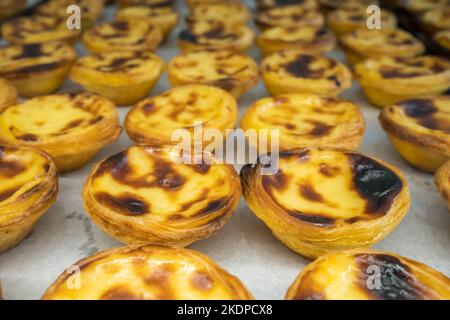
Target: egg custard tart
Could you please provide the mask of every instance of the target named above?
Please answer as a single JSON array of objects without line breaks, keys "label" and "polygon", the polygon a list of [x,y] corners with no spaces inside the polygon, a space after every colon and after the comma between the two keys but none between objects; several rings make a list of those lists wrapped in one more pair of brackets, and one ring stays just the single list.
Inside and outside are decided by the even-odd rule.
[{"label": "egg custard tart", "polygon": [[256,16],[255,21],[256,25],[262,30],[275,27],[294,27],[299,28],[305,26],[309,26],[322,27],[324,24],[324,17],[320,12],[307,9],[301,6],[283,6],[279,7],[275,7],[262,11]]},{"label": "egg custard tart", "polygon": [[237,98],[244,94],[256,85],[259,80],[259,75],[258,66],[252,58],[244,54],[229,50],[202,50],[193,52],[185,53],[175,57],[170,61],[168,69],[170,83],[174,86],[194,83],[217,86],[230,93]]},{"label": "egg custard tart", "polygon": [[287,51],[279,51],[265,58],[261,64],[261,69],[262,77],[267,88],[271,95],[276,96],[288,93],[311,93],[326,96],[336,96],[345,90],[351,87],[351,80],[352,76],[350,70],[343,64],[337,61],[323,56],[304,53],[300,50],[289,50]]},{"label": "egg custard tart", "polygon": [[390,56],[399,57],[413,57],[422,54],[425,50],[424,45],[410,34],[399,29],[388,29],[372,30],[360,28],[352,32],[342,35],[339,40],[342,48],[346,54],[348,62],[351,64],[359,63],[368,58],[375,57],[373,58]]},{"label": "egg custard tart", "polygon": [[[252,105],[244,116],[241,122],[241,128],[245,130],[279,129],[279,150],[288,150],[309,147],[330,147],[351,150],[357,149],[360,145],[364,132],[364,119],[357,105],[349,101],[327,98],[309,94],[298,94],[292,93],[273,98],[264,98]],[[271,140],[267,143],[271,146]]]},{"label": "egg custard tart", "polygon": [[139,6],[158,7],[163,7],[172,6],[175,0],[115,0],[118,2],[119,8],[122,8],[132,6]]},{"label": "egg custard tart", "polygon": [[420,16],[421,14],[434,9],[442,7],[448,4],[449,4],[449,0],[402,0],[400,3],[401,6],[411,13],[412,13],[416,14]]},{"label": "egg custard tart", "polygon": [[252,45],[254,37],[254,34],[252,30],[244,25],[235,25],[213,20],[198,20],[191,24],[179,34],[178,44],[182,52],[194,51],[204,49],[215,49],[219,50],[226,49],[230,49],[238,51],[244,51]]},{"label": "egg custard tart", "polygon": [[169,7],[159,7],[137,6],[130,6],[122,9],[118,11],[116,16],[117,20],[146,20],[151,24],[159,28],[163,34],[165,40],[169,35],[172,30],[176,25],[178,21],[178,14],[173,8]]},{"label": "egg custard tart", "polygon": [[427,172],[434,172],[447,161],[450,160],[450,97],[444,96],[430,98],[418,98],[399,102],[391,106],[384,108],[380,116],[380,123],[388,135],[391,141],[400,154],[407,162],[416,167]]},{"label": "egg custard tart", "polygon": [[443,48],[450,51],[450,30],[443,30],[445,31],[438,32],[434,37],[435,42],[442,48]]},{"label": "egg custard tart", "polygon": [[175,87],[160,95],[142,101],[135,105],[127,115],[125,121],[126,130],[131,139],[139,144],[154,145],[158,146],[165,145],[176,145],[180,143],[172,139],[173,132],[178,129],[184,129],[190,131],[193,141],[199,137],[194,137],[194,133],[195,126],[202,125],[203,130],[216,129],[225,134],[227,130],[235,127],[238,112],[236,99],[229,93],[219,88],[211,86],[194,84]]},{"label": "egg custard tart", "polygon": [[264,10],[269,9],[274,7],[287,6],[293,6],[291,5],[300,6],[310,10],[316,10],[318,9],[318,5],[316,1],[314,0],[257,0],[257,5],[259,10]]},{"label": "egg custard tart", "polygon": [[[359,28],[367,28],[367,21],[371,14],[367,12],[367,8],[362,7],[362,8],[353,9],[353,10],[344,9],[340,9],[332,11],[331,13],[327,15],[327,25],[332,31],[338,35],[342,35],[352,31]],[[395,29],[397,26],[397,20],[394,14],[389,11],[382,9],[381,12],[381,29]]]},{"label": "egg custard tart", "polygon": [[321,257],[304,268],[287,292],[286,300],[442,300],[450,300],[450,279],[443,274],[421,263],[390,252],[370,250],[352,250],[334,253]]},{"label": "egg custard tart", "polygon": [[276,27],[265,30],[257,37],[257,44],[264,56],[266,56],[278,51],[284,50],[295,49],[305,52],[314,53],[318,54],[332,50],[336,44],[336,39],[333,33],[324,28],[305,25],[301,27]]},{"label": "egg custard tart", "polygon": [[174,246],[185,246],[215,234],[228,222],[237,206],[241,195],[241,191],[239,177],[232,166],[213,163],[213,158],[198,164],[185,164],[176,148],[163,147],[136,146],[102,161],[94,167],[84,187],[83,196],[86,210],[97,225],[108,234],[122,242],[129,244],[156,244]]},{"label": "egg custard tart", "polygon": [[162,42],[163,36],[160,28],[153,25],[147,21],[142,19],[130,20],[124,20],[100,24],[84,33],[83,38],[83,43],[90,52],[95,53],[122,51],[152,51],[156,49],[158,45]]},{"label": "egg custard tart", "polygon": [[448,5],[430,10],[421,15],[421,22],[426,31],[430,34],[434,34],[440,31],[446,30],[450,30],[450,0]]},{"label": "egg custard tart", "polygon": [[26,8],[27,4],[27,0],[2,0],[0,3],[0,21],[1,21],[8,18],[13,16]]},{"label": "egg custard tart", "polygon": [[75,41],[80,36],[80,30],[77,29],[71,30],[66,26],[66,20],[52,16],[32,15],[9,20],[2,24],[1,29],[3,38],[10,43],[15,44],[24,44],[43,43],[53,41],[65,41],[71,43]]},{"label": "egg custard tart", "polygon": [[53,92],[60,88],[76,57],[74,49],[65,43],[61,42],[48,42],[50,43],[23,45],[13,45],[0,48],[0,76],[8,80],[14,85],[17,90],[19,95],[25,97],[30,97],[48,94]]},{"label": "egg custard tart", "polygon": [[328,12],[338,9],[352,10],[362,8],[366,9],[371,5],[378,5],[380,1],[376,0],[319,0],[319,3],[323,11]]},{"label": "egg custard tart", "polygon": [[8,107],[0,116],[0,143],[11,145],[34,147],[45,151],[52,156],[61,172],[65,172],[77,169],[92,159],[104,146],[117,139],[121,131],[118,121],[118,115],[114,104],[101,96],[89,93],[80,93],[78,94],[58,94],[33,98],[22,103]]},{"label": "egg custard tart", "polygon": [[369,247],[384,238],[395,228],[405,215],[410,205],[408,186],[402,173],[396,168],[380,160],[350,151],[312,148],[292,151],[281,152],[277,161],[278,171],[274,174],[263,174],[263,164],[245,166],[241,172],[241,180],[244,196],[250,208],[272,231],[277,238],[294,251],[308,258],[315,258],[330,252],[348,249]]},{"label": "egg custard tart", "polygon": [[450,210],[450,161],[448,161],[441,167],[440,167],[436,174],[436,184],[443,197],[447,202],[449,210]]},{"label": "egg custard tart", "polygon": [[240,3],[236,3],[218,2],[219,3],[204,4],[200,4],[192,8],[189,15],[185,18],[188,23],[194,23],[199,20],[215,20],[231,24],[246,24],[251,17],[251,13],[249,9],[244,5]]},{"label": "egg custard tart", "polygon": [[74,265],[81,271],[78,276],[82,285],[79,289],[73,288],[71,272],[63,272],[42,297],[43,300],[249,300],[254,298],[236,276],[231,275],[206,256],[196,251],[186,249],[157,246],[133,246],[118,248],[102,252],[78,262]]},{"label": "egg custard tart", "polygon": [[80,19],[81,17],[81,29],[85,30],[93,26],[103,13],[104,5],[104,0],[50,0],[37,7],[36,12],[41,15],[47,16],[56,17],[65,21],[65,20],[71,15],[67,13],[68,6],[75,5],[79,7],[81,12]]},{"label": "egg custard tart", "polygon": [[437,95],[450,89],[450,62],[442,58],[431,56],[422,56],[411,58],[401,58],[385,57],[367,60],[362,63],[355,66],[355,75],[362,87],[368,99],[375,105],[381,107],[388,106],[398,101],[414,98]]},{"label": "egg custard tart", "polygon": [[28,235],[35,224],[54,202],[56,199],[58,187],[58,175],[56,166],[52,159],[46,153],[34,149],[0,146],[0,253],[12,248]]},{"label": "egg custard tart", "polygon": [[158,80],[164,69],[164,63],[161,58],[150,52],[132,51],[112,51],[90,56],[85,56],[79,59],[71,70],[71,79],[75,82],[79,83],[89,91],[97,93],[109,99],[119,105],[128,105],[136,103],[146,97],[152,89]]},{"label": "egg custard tart", "polygon": [[16,90],[12,84],[8,81],[4,79],[0,78],[0,113],[9,106],[16,103],[17,98],[17,94]]}]

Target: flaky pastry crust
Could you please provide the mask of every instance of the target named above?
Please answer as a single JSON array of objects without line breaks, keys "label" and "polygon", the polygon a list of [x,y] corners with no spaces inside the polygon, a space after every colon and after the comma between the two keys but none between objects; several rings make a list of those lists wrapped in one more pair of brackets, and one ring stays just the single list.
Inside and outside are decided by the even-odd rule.
[{"label": "flaky pastry crust", "polygon": [[17,97],[17,92],[13,85],[8,81],[4,79],[0,78],[0,114],[4,110],[9,106],[16,103]]},{"label": "flaky pastry crust", "polygon": [[241,3],[216,2],[218,3],[202,4],[197,5],[191,9],[189,14],[186,18],[187,23],[194,23],[199,20],[213,20],[222,21],[223,23],[236,24],[244,24],[244,26],[251,17],[251,13],[247,6]]},{"label": "flaky pastry crust", "polygon": [[444,165],[440,167],[438,171],[436,173],[436,184],[439,190],[442,195],[443,199],[447,201],[447,204],[450,211],[450,161],[447,161]]}]

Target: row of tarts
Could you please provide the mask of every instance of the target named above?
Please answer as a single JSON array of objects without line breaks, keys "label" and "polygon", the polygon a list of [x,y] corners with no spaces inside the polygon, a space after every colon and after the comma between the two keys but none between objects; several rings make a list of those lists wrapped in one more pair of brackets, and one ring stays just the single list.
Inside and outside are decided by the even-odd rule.
[{"label": "row of tarts", "polygon": [[[285,151],[317,144],[351,150],[358,148],[363,132],[364,123],[357,107],[348,101],[308,94],[289,94],[258,101],[244,118],[241,126],[255,129],[278,126],[282,131],[282,150],[279,173],[271,176],[261,175],[261,165],[244,167],[239,178],[232,167],[219,164],[175,165],[177,156],[171,147],[136,146],[95,165],[85,185],[83,194],[87,211],[101,228],[125,243],[138,244],[147,243],[184,246],[215,233],[228,221],[240,198],[241,188],[251,208],[287,246],[304,255],[313,258],[330,252],[369,246],[383,237],[399,223],[409,207],[409,196],[405,179],[397,169],[379,160],[350,151],[311,148],[295,151]],[[102,146],[97,140],[91,145],[86,137],[100,136],[115,137],[119,123],[110,125],[117,116],[111,102],[97,95],[84,93],[38,97],[24,103],[28,108],[13,106],[3,122],[7,135],[27,145],[65,137],[45,151],[52,155],[56,165],[43,152],[25,148],[2,147],[3,173],[9,184],[4,193],[11,210],[11,196],[17,209],[19,199],[28,199],[38,214],[27,214],[36,219],[52,203],[57,189],[55,181],[57,166],[63,171],[74,169],[89,160]],[[145,246],[137,246],[105,252],[80,262],[82,288],[76,291],[68,285],[71,275],[63,274],[43,298],[135,299],[212,298],[248,299],[252,297],[242,284],[205,257],[190,250]],[[332,287],[345,285],[346,298],[432,298],[449,298],[449,280],[443,275],[419,263],[391,254],[366,250],[354,250],[326,255],[310,265],[293,284],[286,297],[290,299],[313,299],[344,298]],[[161,95],[138,103],[127,116],[126,127],[131,138],[141,144],[161,145],[167,142],[169,132],[178,127],[189,125],[194,117],[221,131],[233,127],[236,121],[236,102],[233,96],[217,88],[200,85],[188,85],[175,88]],[[414,133],[418,125],[427,135],[427,141],[442,141],[434,136],[447,119],[445,114],[448,98],[439,97],[416,99],[394,105],[392,117],[402,126],[407,120]],[[369,291],[366,285],[368,267],[375,264],[381,267],[382,283],[393,279],[401,281],[402,289],[382,288]],[[34,222],[30,220],[20,227],[23,233],[8,230],[10,240],[27,232]],[[34,185],[26,183],[30,176],[43,178]],[[344,281],[334,274],[350,268]],[[431,148],[415,139],[415,145],[423,149]],[[65,148],[73,154],[58,154],[58,148]],[[34,197],[47,201],[40,209]],[[22,124],[30,122],[34,127],[24,131]],[[108,286],[97,286],[101,279],[108,279]],[[448,176],[443,169],[444,190]],[[305,123],[304,127],[292,128],[293,124]],[[13,190],[25,181],[26,187]],[[32,164],[34,169],[30,174],[27,169]],[[7,211],[6,218],[15,216]]]}]

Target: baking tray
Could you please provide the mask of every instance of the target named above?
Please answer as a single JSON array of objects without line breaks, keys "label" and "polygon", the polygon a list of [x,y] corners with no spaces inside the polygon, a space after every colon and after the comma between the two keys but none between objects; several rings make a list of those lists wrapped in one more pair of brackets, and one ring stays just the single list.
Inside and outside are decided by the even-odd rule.
[{"label": "baking tray", "polygon": [[[105,249],[116,247],[122,245],[96,227],[87,216],[83,207],[81,195],[82,188],[89,171],[93,164],[133,145],[124,132],[118,141],[102,150],[94,160],[83,168],[75,172],[60,175],[60,190],[57,201],[37,224],[33,232],[15,248],[0,255],[0,278],[2,282],[5,299],[39,299],[60,273],[80,259]],[[377,157],[400,168],[406,176],[411,190],[412,202],[411,209],[399,226],[389,236],[373,247],[378,249],[391,251],[420,261],[450,276],[450,213],[434,185],[434,176],[412,169],[396,153],[378,123],[379,109],[369,105],[356,81],[352,88],[343,94],[344,98],[352,100],[360,106],[366,119],[367,127],[363,144],[360,150],[364,153]],[[252,214],[242,198],[240,205],[229,223],[215,236],[195,243],[189,247],[207,255],[228,271],[240,278],[257,299],[283,299],[285,293],[297,275],[310,261],[290,250],[274,237],[266,226]],[[158,54],[167,61],[179,52],[176,41],[177,34],[185,24],[181,21],[169,40],[158,49]],[[263,83],[259,85],[239,100],[239,105],[241,116],[253,102],[268,95]],[[156,95],[170,88],[165,74],[155,88],[151,95]],[[81,88],[67,80],[61,91],[81,90]],[[103,20],[111,20],[114,16],[115,7],[107,7]],[[328,55],[345,62],[343,54],[338,49]],[[247,52],[260,62],[258,48],[253,47]],[[176,5],[179,12],[185,16],[187,10],[181,0]],[[119,108],[122,123],[129,108]],[[79,55],[87,54],[82,45],[78,42],[77,49]],[[254,1],[244,1],[254,10]]]}]

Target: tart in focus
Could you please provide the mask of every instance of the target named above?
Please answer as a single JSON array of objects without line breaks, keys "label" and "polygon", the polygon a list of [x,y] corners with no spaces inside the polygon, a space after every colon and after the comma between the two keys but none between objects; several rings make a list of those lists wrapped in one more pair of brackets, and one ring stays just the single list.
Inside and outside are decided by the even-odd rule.
[{"label": "tart in focus", "polygon": [[398,101],[414,98],[437,95],[450,89],[450,63],[448,60],[432,56],[420,56],[422,57],[404,58],[383,57],[376,59],[369,59],[355,66],[355,75],[362,87],[368,99],[375,105],[381,107],[388,106]]},{"label": "tart in focus", "polygon": [[380,123],[388,135],[391,141],[400,154],[407,162],[416,167],[427,172],[434,172],[447,161],[450,160],[450,97],[444,96],[429,98],[419,98],[401,101],[391,106],[384,108],[380,116]]},{"label": "tart in focus", "polygon": [[314,0],[261,0],[257,0],[258,11],[259,10],[264,10],[269,9],[274,7],[287,6],[293,6],[291,5],[300,6],[310,10],[317,10],[318,8],[317,2]]},{"label": "tart in focus", "polygon": [[299,92],[316,94],[324,96],[336,96],[345,90],[351,87],[351,72],[345,65],[337,61],[323,56],[304,53],[300,50],[288,50],[277,52],[265,58],[261,64],[261,71],[264,82],[269,92],[274,96],[289,93],[294,93]]},{"label": "tart in focus", "polygon": [[71,79],[80,84],[89,91],[99,94],[109,99],[119,105],[129,105],[137,102],[145,98],[152,89],[158,80],[164,69],[164,62],[157,56],[151,52],[131,51],[112,51],[90,56],[85,56],[79,59],[71,70]]},{"label": "tart in focus", "polygon": [[[389,252],[370,250],[350,250],[345,252],[334,253],[321,257],[304,268],[289,289],[285,298],[289,300],[442,300],[450,300],[450,279],[443,274],[419,262]],[[379,277],[375,277],[375,272],[379,272]]]},{"label": "tart in focus", "polygon": [[176,25],[178,21],[178,13],[170,7],[159,7],[137,6],[133,6],[124,8],[118,11],[117,16],[117,20],[142,20],[140,19],[146,20],[151,24],[159,28],[162,32],[165,39],[167,38],[172,30]]},{"label": "tart in focus", "polygon": [[26,8],[27,4],[27,0],[4,0],[0,2],[0,21],[1,21],[8,18],[13,16],[18,13],[22,10]]},{"label": "tart in focus", "polygon": [[58,175],[56,166],[52,159],[48,155],[41,151],[33,149],[0,146],[0,253],[9,249],[16,245],[27,236],[35,224],[54,202],[56,199],[58,187]]},{"label": "tart in focus", "polygon": [[[253,129],[257,131],[264,129],[268,130],[273,129],[279,129],[279,149],[283,151],[308,147],[327,147],[351,150],[357,149],[360,145],[364,132],[364,119],[357,105],[349,101],[327,98],[309,94],[288,94],[273,98],[264,98],[252,105],[244,116],[241,122],[241,128],[245,130]],[[267,145],[272,145],[270,140]]]},{"label": "tart in focus", "polygon": [[237,104],[236,100],[232,95],[225,91],[216,87],[195,84],[176,87],[160,95],[142,101],[133,107],[127,115],[125,121],[126,130],[131,139],[139,144],[154,145],[158,146],[165,145],[177,145],[180,141],[173,141],[172,136],[175,130],[180,129],[184,129],[189,131],[193,140],[197,139],[193,133],[196,126],[202,125],[203,130],[216,129],[225,134],[228,129],[234,129],[237,118]]},{"label": "tart in focus", "polygon": [[231,275],[203,254],[188,249],[153,246],[132,247],[124,247],[105,251],[80,261],[75,264],[81,271],[79,274],[82,285],[81,289],[71,289],[72,278],[70,272],[64,272],[46,292],[42,298],[44,300],[210,300],[248,300],[254,298],[237,277]]},{"label": "tart in focus", "polygon": [[17,94],[16,90],[12,84],[8,81],[4,79],[0,78],[0,113],[9,106],[16,103],[17,98]]},{"label": "tart in focus", "polygon": [[442,31],[437,33],[434,38],[435,42],[441,47],[447,50],[450,50],[450,30],[445,30],[447,31]]},{"label": "tart in focus", "polygon": [[436,174],[436,184],[443,197],[447,202],[447,204],[450,211],[450,161],[448,161],[441,167],[439,169]]},{"label": "tart in focus", "polygon": [[277,238],[294,251],[308,258],[315,258],[330,252],[348,249],[369,247],[387,236],[403,218],[410,205],[409,191],[405,179],[398,169],[379,160],[353,152],[313,148],[279,153],[278,170],[275,174],[263,174],[263,164],[245,166],[241,172],[241,180],[244,196],[250,208],[272,231]]},{"label": "tart in focus", "polygon": [[[370,15],[367,11],[367,8],[363,7],[352,10],[344,9],[340,9],[333,11],[327,15],[327,24],[332,31],[338,35],[341,35],[359,28],[367,28],[367,20]],[[386,10],[382,9],[381,12],[381,29],[395,29],[397,25],[397,20],[394,14]]]},{"label": "tart in focus", "polygon": [[256,16],[255,21],[256,25],[262,30],[275,27],[294,27],[299,28],[305,26],[323,27],[324,23],[324,17],[320,12],[313,10],[309,10],[301,6],[283,6],[279,7],[276,7],[262,11]]},{"label": "tart in focus", "polygon": [[228,222],[237,206],[241,195],[241,191],[239,177],[232,166],[214,163],[212,158],[197,164],[185,164],[177,148],[163,147],[135,146],[103,161],[94,167],[84,187],[83,194],[86,210],[97,225],[108,234],[126,244],[155,244],[173,246],[185,246],[215,234]]},{"label": "tart in focus", "polygon": [[231,93],[234,97],[239,97],[255,86],[259,80],[259,75],[258,66],[254,60],[247,55],[230,50],[201,50],[203,51],[188,52],[175,57],[170,61],[168,69],[170,83],[174,86],[194,83],[217,86]]},{"label": "tart in focus", "polygon": [[336,39],[333,33],[326,29],[312,26],[302,26],[301,28],[295,27],[276,27],[265,30],[257,37],[257,44],[265,56],[281,50],[297,49],[306,52],[319,54],[333,49],[336,44]]},{"label": "tart in focus", "polygon": [[118,51],[154,51],[161,42],[163,38],[162,32],[158,27],[154,26],[147,21],[140,19],[134,20],[124,20],[100,24],[84,33],[83,38],[83,43],[90,52],[95,53]]},{"label": "tart in focus", "polygon": [[218,3],[204,4],[200,4],[192,8],[189,15],[186,17],[187,23],[194,23],[199,20],[213,20],[220,21],[224,23],[235,24],[246,24],[251,16],[250,10],[244,5],[239,3],[216,2]]},{"label": "tart in focus", "polygon": [[60,88],[76,57],[74,49],[70,46],[62,42],[51,42],[47,43],[23,45],[13,45],[0,48],[0,76],[8,80],[14,85],[17,90],[19,95],[25,97],[30,97],[48,94],[53,92]]},{"label": "tart in focus", "polygon": [[65,41],[70,43],[76,40],[80,34],[80,30],[75,29],[73,30],[68,29],[66,25],[66,20],[51,16],[33,15],[29,16],[21,17],[6,21],[1,27],[3,38],[7,41],[14,44],[24,44],[43,43],[51,41]]},{"label": "tart in focus", "polygon": [[352,32],[344,34],[340,38],[340,43],[347,57],[349,63],[354,64],[358,63],[368,58],[375,57],[375,58],[388,56],[401,57],[412,57],[417,56],[423,53],[425,49],[423,44],[418,40],[408,33],[399,29],[385,29],[375,30],[363,29],[359,28]]},{"label": "tart in focus", "polygon": [[254,38],[254,34],[252,30],[244,25],[234,25],[212,20],[198,20],[191,24],[179,34],[178,43],[181,51],[185,52],[206,49],[230,49],[238,51],[244,51],[251,46]]},{"label": "tart in focus", "polygon": [[84,165],[94,157],[102,147],[117,139],[121,131],[118,121],[118,115],[114,104],[103,97],[88,93],[78,94],[59,94],[36,97],[20,104],[9,106],[0,116],[0,143],[19,146],[27,146],[43,150],[52,156],[61,172],[74,170]]}]

